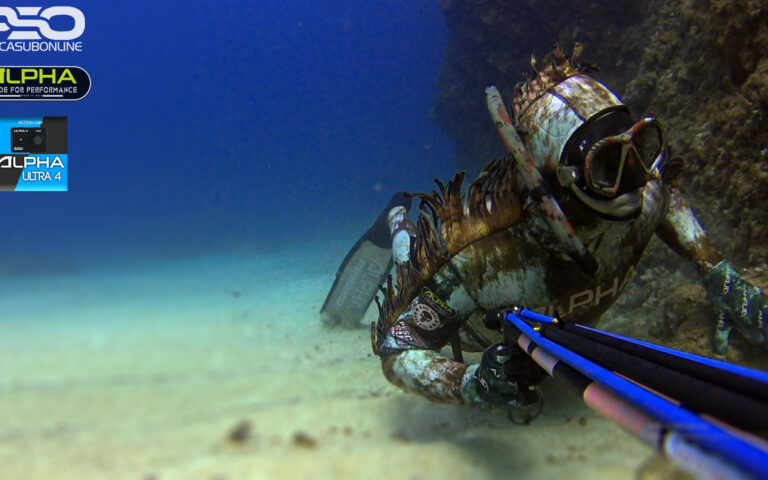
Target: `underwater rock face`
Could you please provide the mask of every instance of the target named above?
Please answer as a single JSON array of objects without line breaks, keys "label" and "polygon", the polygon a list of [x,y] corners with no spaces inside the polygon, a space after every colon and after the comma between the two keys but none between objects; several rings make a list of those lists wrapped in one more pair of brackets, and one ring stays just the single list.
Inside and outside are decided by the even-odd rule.
[{"label": "underwater rock face", "polygon": [[742,264],[759,265],[766,262],[768,177],[768,62],[765,57],[768,46],[768,25],[764,20],[768,10],[768,0],[756,1],[717,1],[655,2],[655,8],[649,8],[649,32],[640,67],[624,88],[625,99],[634,111],[655,113],[667,123],[671,148],[686,161],[679,182],[718,247],[725,255]]},{"label": "underwater rock face", "polygon": [[[768,56],[768,0],[691,0],[675,2],[656,0],[637,2],[624,0],[583,2],[531,0],[518,2],[496,0],[439,0],[449,28],[449,39],[439,79],[439,88],[432,114],[443,131],[455,141],[458,167],[476,173],[489,158],[505,153],[485,108],[482,93],[484,86],[496,84],[505,98],[512,99],[512,88],[530,69],[530,56],[544,57],[556,42],[569,51],[577,41],[585,45],[581,60],[601,68],[593,76],[613,89],[631,108],[634,116],[654,114],[665,123],[674,155],[680,156],[685,163],[677,182],[719,251],[739,267],[751,267],[753,274],[768,262]],[[638,276],[653,268],[655,281],[639,282],[625,293],[624,309],[631,307],[633,297],[648,298],[651,290],[659,295],[659,304],[668,304],[666,297],[684,282],[698,283],[691,268],[655,240],[641,263]],[[682,267],[685,276],[671,274]],[[760,285],[766,275],[754,279]]]},{"label": "underwater rock face", "polygon": [[557,42],[569,50],[576,40],[585,45],[583,58],[603,65],[603,72],[595,77],[610,84],[624,85],[628,81],[625,62],[638,58],[638,53],[625,47],[629,44],[624,37],[632,35],[642,14],[641,2],[623,1],[573,2],[568,0],[509,2],[498,0],[439,0],[449,28],[449,39],[438,83],[439,89],[432,114],[435,120],[447,135],[455,140],[459,167],[469,169],[471,174],[478,172],[484,162],[494,155],[501,155],[503,150],[486,109],[483,92],[488,85],[496,85],[505,98],[511,99],[514,85],[523,80],[523,74],[531,71],[530,60],[532,53],[541,59]]}]

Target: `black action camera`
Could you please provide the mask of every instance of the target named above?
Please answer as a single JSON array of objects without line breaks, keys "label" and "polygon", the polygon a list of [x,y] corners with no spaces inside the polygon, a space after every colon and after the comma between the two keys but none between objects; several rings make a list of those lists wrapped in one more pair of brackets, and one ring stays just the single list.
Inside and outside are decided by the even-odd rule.
[{"label": "black action camera", "polygon": [[44,153],[47,148],[47,132],[45,128],[19,128],[11,128],[11,151],[14,153],[24,152],[25,153]]}]

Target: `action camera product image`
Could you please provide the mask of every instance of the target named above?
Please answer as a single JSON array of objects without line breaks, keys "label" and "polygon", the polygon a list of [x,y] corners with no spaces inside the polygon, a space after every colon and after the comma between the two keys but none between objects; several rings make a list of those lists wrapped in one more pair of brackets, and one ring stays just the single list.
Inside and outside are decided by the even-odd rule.
[{"label": "action camera product image", "polygon": [[68,158],[67,117],[0,117],[0,191],[68,191]]},{"label": "action camera product image", "polygon": [[42,153],[46,151],[47,144],[46,139],[47,133],[45,128],[11,128],[11,151],[14,153]]}]

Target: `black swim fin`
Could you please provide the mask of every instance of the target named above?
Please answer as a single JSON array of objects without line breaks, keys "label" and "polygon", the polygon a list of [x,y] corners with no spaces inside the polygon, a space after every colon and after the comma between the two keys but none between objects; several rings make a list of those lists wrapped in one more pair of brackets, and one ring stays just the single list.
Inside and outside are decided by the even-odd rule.
[{"label": "black swim fin", "polygon": [[402,206],[410,210],[411,198],[404,196],[402,192],[398,192],[392,197],[384,210],[370,229],[363,234],[345,257],[338,270],[333,284],[320,311],[323,323],[330,326],[339,325],[347,327],[358,327],[378,290],[392,267],[391,237],[388,222],[388,213],[393,207]]}]

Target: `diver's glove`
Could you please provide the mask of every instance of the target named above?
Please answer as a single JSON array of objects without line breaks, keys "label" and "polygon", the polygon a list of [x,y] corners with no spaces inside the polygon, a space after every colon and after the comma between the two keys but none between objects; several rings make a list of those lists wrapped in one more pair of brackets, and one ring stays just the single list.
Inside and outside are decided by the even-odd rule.
[{"label": "diver's glove", "polygon": [[766,347],[766,331],[765,320],[768,315],[768,296],[758,287],[744,280],[728,261],[722,260],[702,280],[719,318],[714,340],[715,353],[724,357],[727,349],[730,331],[733,326],[751,343],[758,346]]},{"label": "diver's glove", "polygon": [[[488,347],[484,352],[480,363],[475,369],[471,377],[465,379],[465,383],[462,389],[462,394],[469,403],[473,403],[485,408],[498,408],[506,410],[516,410],[528,405],[541,404],[541,395],[535,384],[546,375],[522,350],[499,343]],[[467,373],[471,373],[471,366]]]}]

